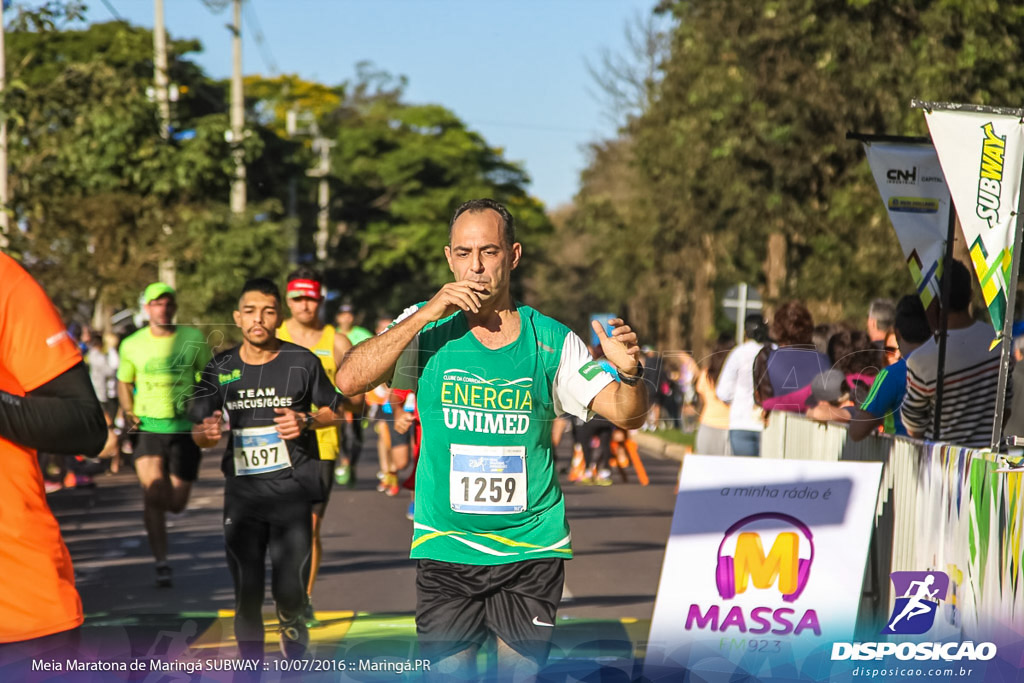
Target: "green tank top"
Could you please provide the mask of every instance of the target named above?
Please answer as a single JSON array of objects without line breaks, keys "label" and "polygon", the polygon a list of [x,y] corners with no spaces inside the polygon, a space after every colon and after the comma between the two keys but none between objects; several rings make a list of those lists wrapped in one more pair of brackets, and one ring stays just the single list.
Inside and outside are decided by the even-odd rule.
[{"label": "green tank top", "polygon": [[120,363],[117,373],[117,380],[135,385],[134,412],[140,419],[140,428],[146,432],[165,433],[188,432],[193,424],[186,416],[186,407],[197,377],[212,357],[203,335],[198,329],[177,325],[174,335],[163,337],[154,336],[150,327],[143,328],[126,338],[119,349]]},{"label": "green tank top", "polygon": [[521,333],[513,343],[498,349],[487,349],[472,333],[462,312],[424,328],[401,358],[395,372],[394,388],[415,390],[422,429],[422,445],[416,473],[416,504],[411,557],[478,565],[496,565],[532,559],[572,557],[571,538],[554,463],[551,440],[552,419],[565,412],[589,419],[588,404],[613,378],[594,364],[583,342],[564,325],[520,304]]}]

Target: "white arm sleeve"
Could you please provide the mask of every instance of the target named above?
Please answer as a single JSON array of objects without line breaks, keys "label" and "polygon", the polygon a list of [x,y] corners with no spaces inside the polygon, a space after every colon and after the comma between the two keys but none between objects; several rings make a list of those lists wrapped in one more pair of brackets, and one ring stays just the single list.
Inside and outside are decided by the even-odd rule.
[{"label": "white arm sleeve", "polygon": [[[418,333],[404,350],[396,363],[391,385],[392,389],[418,391],[419,363],[419,337]],[[380,334],[384,334],[388,330],[414,314],[421,306],[414,305],[407,308]]]},{"label": "white arm sleeve", "polygon": [[400,314],[386,329],[389,329],[400,323],[418,311],[420,307],[419,303],[405,308]]},{"label": "white arm sleeve", "polygon": [[594,361],[588,349],[580,337],[569,331],[564,342],[552,390],[555,412],[560,415],[567,413],[585,420],[591,419],[594,413],[588,407],[600,390],[616,379],[602,367],[600,361]]}]

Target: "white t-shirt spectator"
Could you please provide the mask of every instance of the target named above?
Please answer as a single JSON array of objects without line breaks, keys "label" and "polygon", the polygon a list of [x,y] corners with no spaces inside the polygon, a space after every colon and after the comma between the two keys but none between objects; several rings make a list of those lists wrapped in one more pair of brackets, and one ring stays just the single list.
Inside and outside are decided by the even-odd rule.
[{"label": "white t-shirt spectator", "polygon": [[720,373],[716,388],[716,393],[719,399],[730,405],[729,429],[736,431],[755,431],[760,433],[763,429],[762,412],[754,403],[753,362],[763,345],[757,342],[750,340],[732,350],[726,360]]},{"label": "white t-shirt spectator", "polygon": [[116,351],[112,350],[106,353],[95,347],[91,347],[86,353],[85,360],[88,366],[91,380],[98,400],[102,402],[117,398],[116,387],[116,374],[118,363],[118,356]]}]

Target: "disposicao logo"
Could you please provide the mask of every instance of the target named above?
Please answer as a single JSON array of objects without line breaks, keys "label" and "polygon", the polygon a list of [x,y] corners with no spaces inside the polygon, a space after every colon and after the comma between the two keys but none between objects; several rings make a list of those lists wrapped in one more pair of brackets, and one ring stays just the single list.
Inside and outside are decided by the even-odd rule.
[{"label": "disposicao logo", "polygon": [[899,571],[890,573],[891,579],[897,596],[893,610],[883,634],[922,634],[931,629],[939,603],[946,598],[949,585],[948,575],[940,571]]},{"label": "disposicao logo", "polygon": [[[949,576],[942,571],[897,571],[890,574],[897,598],[886,627],[881,633],[888,635],[919,635],[931,630],[939,603],[946,598],[949,586]],[[975,643],[971,641],[958,642],[837,642],[832,645],[831,660],[878,660],[892,656],[902,661],[912,660],[921,661],[988,661],[997,655],[997,646],[990,642]]]},{"label": "disposicao logo", "polygon": [[[814,557],[813,533],[806,525],[794,517],[781,513],[768,512],[743,517],[727,529],[718,548],[715,577],[717,590],[722,600],[730,600],[752,588],[764,590],[776,586],[785,603],[795,602],[808,584]],[[691,604],[684,627],[724,632],[733,626],[741,633],[798,634],[807,628],[820,635],[820,626],[815,610],[806,610],[796,622],[797,611],[788,607],[755,606],[747,612],[739,605],[733,605],[721,620],[720,613],[726,610],[726,606],[712,605],[704,609],[699,604]],[[767,520],[782,522],[787,528],[779,531],[744,529],[752,524]],[[766,554],[762,535],[770,538],[773,532],[775,538]],[[801,535],[809,552],[806,557],[799,557]],[[727,543],[735,536],[735,548],[731,555],[725,552]]]}]

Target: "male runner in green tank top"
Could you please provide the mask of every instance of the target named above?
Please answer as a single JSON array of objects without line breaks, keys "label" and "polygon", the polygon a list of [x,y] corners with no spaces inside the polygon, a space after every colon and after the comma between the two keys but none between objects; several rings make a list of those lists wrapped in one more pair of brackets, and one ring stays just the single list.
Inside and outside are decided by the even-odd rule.
[{"label": "male runner in green tank top", "polygon": [[445,285],[429,302],[408,309],[387,332],[361,343],[348,353],[337,373],[338,388],[345,393],[359,393],[382,382],[417,392],[423,438],[416,483],[417,496],[411,557],[417,558],[417,627],[421,651],[434,661],[431,673],[474,677],[477,650],[492,632],[498,638],[499,676],[518,678],[536,673],[545,662],[564,581],[564,560],[572,557],[571,541],[551,447],[551,422],[558,414],[569,413],[588,420],[597,412],[627,430],[642,426],[649,405],[646,388],[640,380],[636,335],[622,320],[614,319],[612,337],[596,327],[606,359],[595,363],[582,340],[564,325],[512,299],[509,274],[519,264],[522,248],[515,240],[514,221],[504,205],[483,198],[462,204],[452,218],[445,254],[456,281]]},{"label": "male runner in green tank top", "polygon": [[151,324],[126,338],[120,346],[120,364],[117,372],[119,400],[129,427],[138,432],[134,450],[135,469],[144,492],[144,520],[150,546],[156,562],[156,582],[159,587],[170,587],[172,580],[171,568],[167,563],[167,532],[165,514],[181,512],[187,505],[192,483],[197,479],[201,452],[191,438],[192,423],[186,415],[186,405],[191,396],[196,377],[212,357],[203,334],[198,329],[172,324],[177,309],[174,289],[163,283],[152,283],[144,292],[143,303]]}]

